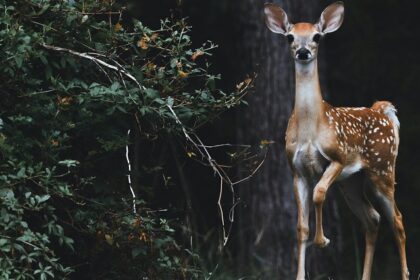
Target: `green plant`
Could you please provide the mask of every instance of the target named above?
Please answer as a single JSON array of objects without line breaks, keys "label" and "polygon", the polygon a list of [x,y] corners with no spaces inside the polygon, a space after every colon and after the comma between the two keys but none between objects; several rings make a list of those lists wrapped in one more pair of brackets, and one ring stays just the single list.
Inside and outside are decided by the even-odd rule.
[{"label": "green plant", "polygon": [[[113,2],[102,1],[14,0],[0,0],[0,78],[1,82],[0,130],[0,279],[65,279],[75,274],[92,280],[99,273],[107,279],[132,279],[140,275],[155,278],[183,278],[198,277],[200,272],[196,265],[196,255],[178,245],[174,224],[149,209],[151,201],[137,200],[138,212],[132,213],[131,197],[126,181],[126,163],[122,156],[126,145],[141,143],[148,156],[142,163],[135,162],[137,175],[149,183],[164,167],[153,160],[159,151],[150,148],[168,139],[182,139],[184,132],[176,117],[193,131],[225,110],[239,104],[251,81],[244,81],[233,93],[225,93],[216,87],[216,82],[221,76],[209,73],[209,64],[206,59],[215,45],[209,42],[196,49],[191,48],[190,28],[184,20],[162,20],[160,29],[154,30],[146,27],[139,21],[124,18],[124,8]],[[145,193],[154,191],[146,184],[135,184],[136,191]],[[127,129],[135,130],[134,137],[127,136]]]}]

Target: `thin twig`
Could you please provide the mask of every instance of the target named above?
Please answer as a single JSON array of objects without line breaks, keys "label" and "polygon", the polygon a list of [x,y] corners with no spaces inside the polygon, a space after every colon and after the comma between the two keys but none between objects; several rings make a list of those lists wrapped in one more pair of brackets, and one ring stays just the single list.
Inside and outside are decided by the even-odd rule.
[{"label": "thin twig", "polygon": [[[126,146],[126,159],[128,167],[128,173],[127,175],[128,183],[133,199],[132,204],[133,202],[133,213],[136,214],[137,214],[136,205],[136,196],[134,191],[132,187],[131,178],[131,166],[129,156],[129,148],[127,143]],[[130,131],[130,128],[127,132],[127,135],[129,139],[131,129]]]},{"label": "thin twig", "polygon": [[211,148],[228,147],[241,147],[248,148],[252,147],[250,145],[246,145],[236,144],[225,143],[225,144],[209,145],[199,145],[200,147]]},{"label": "thin twig", "polygon": [[259,164],[256,168],[255,168],[251,174],[246,177],[241,179],[237,181],[232,183],[232,186],[243,182],[250,179],[250,178],[254,176],[256,172],[260,169],[264,162],[267,156],[267,154],[266,152],[263,159]]}]

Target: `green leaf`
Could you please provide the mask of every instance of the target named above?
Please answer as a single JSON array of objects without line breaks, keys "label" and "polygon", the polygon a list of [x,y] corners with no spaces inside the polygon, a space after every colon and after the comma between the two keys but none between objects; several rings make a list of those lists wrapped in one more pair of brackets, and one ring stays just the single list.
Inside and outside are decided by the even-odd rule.
[{"label": "green leaf", "polygon": [[38,204],[42,203],[48,200],[49,198],[50,200],[50,195],[46,194],[46,195],[39,196],[35,196],[36,200]]},{"label": "green leaf", "polygon": [[21,56],[16,56],[15,59],[16,64],[18,68],[21,68],[23,63],[23,57]]},{"label": "green leaf", "polygon": [[77,160],[65,159],[67,160],[62,160],[58,162],[59,165],[63,165],[67,167],[74,167],[80,164],[79,163]]},{"label": "green leaf", "polygon": [[2,247],[6,244],[9,243],[9,240],[4,238],[0,238],[0,247]]},{"label": "green leaf", "polygon": [[173,98],[169,96],[167,99],[167,102],[168,106],[172,107],[174,103],[174,99]]},{"label": "green leaf", "polygon": [[116,91],[120,88],[120,84],[118,82],[114,82],[111,86],[111,88],[110,86],[111,91]]},{"label": "green leaf", "polygon": [[144,248],[140,247],[136,247],[131,250],[132,258],[135,258],[141,255],[144,256],[147,254],[146,250]]},{"label": "green leaf", "polygon": [[24,167],[20,168],[16,175],[17,178],[22,178],[26,177],[26,169],[27,168]]},{"label": "green leaf", "polygon": [[158,91],[152,88],[147,88],[144,90],[147,98],[152,99],[158,98],[160,97]]}]

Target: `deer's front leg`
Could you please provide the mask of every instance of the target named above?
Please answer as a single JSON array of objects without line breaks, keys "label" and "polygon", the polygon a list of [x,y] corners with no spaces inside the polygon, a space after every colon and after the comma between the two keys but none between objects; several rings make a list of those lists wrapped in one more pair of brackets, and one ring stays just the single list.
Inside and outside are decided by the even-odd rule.
[{"label": "deer's front leg", "polygon": [[297,280],[305,280],[305,256],[306,246],[309,234],[309,215],[311,204],[310,193],[308,187],[308,185],[304,179],[295,174],[294,177],[294,192],[297,205],[298,213],[297,231],[298,251],[298,265]]},{"label": "deer's front leg", "polygon": [[326,195],[328,189],[343,169],[343,165],[338,162],[331,162],[325,171],[317,185],[315,186],[313,194],[313,201],[315,205],[316,215],[316,230],[314,240],[314,244],[319,247],[324,247],[328,245],[329,241],[324,235],[323,231],[322,222],[322,208]]}]

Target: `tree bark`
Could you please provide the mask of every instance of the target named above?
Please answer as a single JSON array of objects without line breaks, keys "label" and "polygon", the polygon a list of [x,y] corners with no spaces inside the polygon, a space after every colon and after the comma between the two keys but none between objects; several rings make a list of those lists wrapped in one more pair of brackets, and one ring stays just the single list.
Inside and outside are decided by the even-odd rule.
[{"label": "tree bark", "polygon": [[[287,163],[285,153],[285,132],[294,101],[294,68],[286,40],[280,35],[271,33],[265,25],[263,7],[265,0],[237,0],[233,14],[236,15],[238,42],[238,52],[241,64],[239,67],[242,74],[254,72],[258,74],[254,91],[247,99],[249,105],[237,113],[237,143],[257,143],[263,139],[276,141],[271,147],[265,165],[250,182],[241,185],[240,190],[241,204],[239,214],[239,267],[242,273],[249,272],[249,267],[256,267],[265,279],[294,279],[296,270],[296,211],[291,171]],[[341,246],[338,222],[338,212],[334,200],[335,190],[328,194],[324,210],[324,226],[327,237],[331,239],[330,247],[323,249],[316,249],[312,246],[308,247],[306,269],[311,280],[321,275],[339,277],[337,261]],[[317,1],[292,0],[274,1],[281,5],[288,15],[291,22],[307,21],[315,23],[323,9]],[[321,82],[322,87],[325,74],[324,61],[322,51],[319,58]],[[311,224],[315,214],[311,213]],[[311,239],[314,232],[311,225]]]}]

